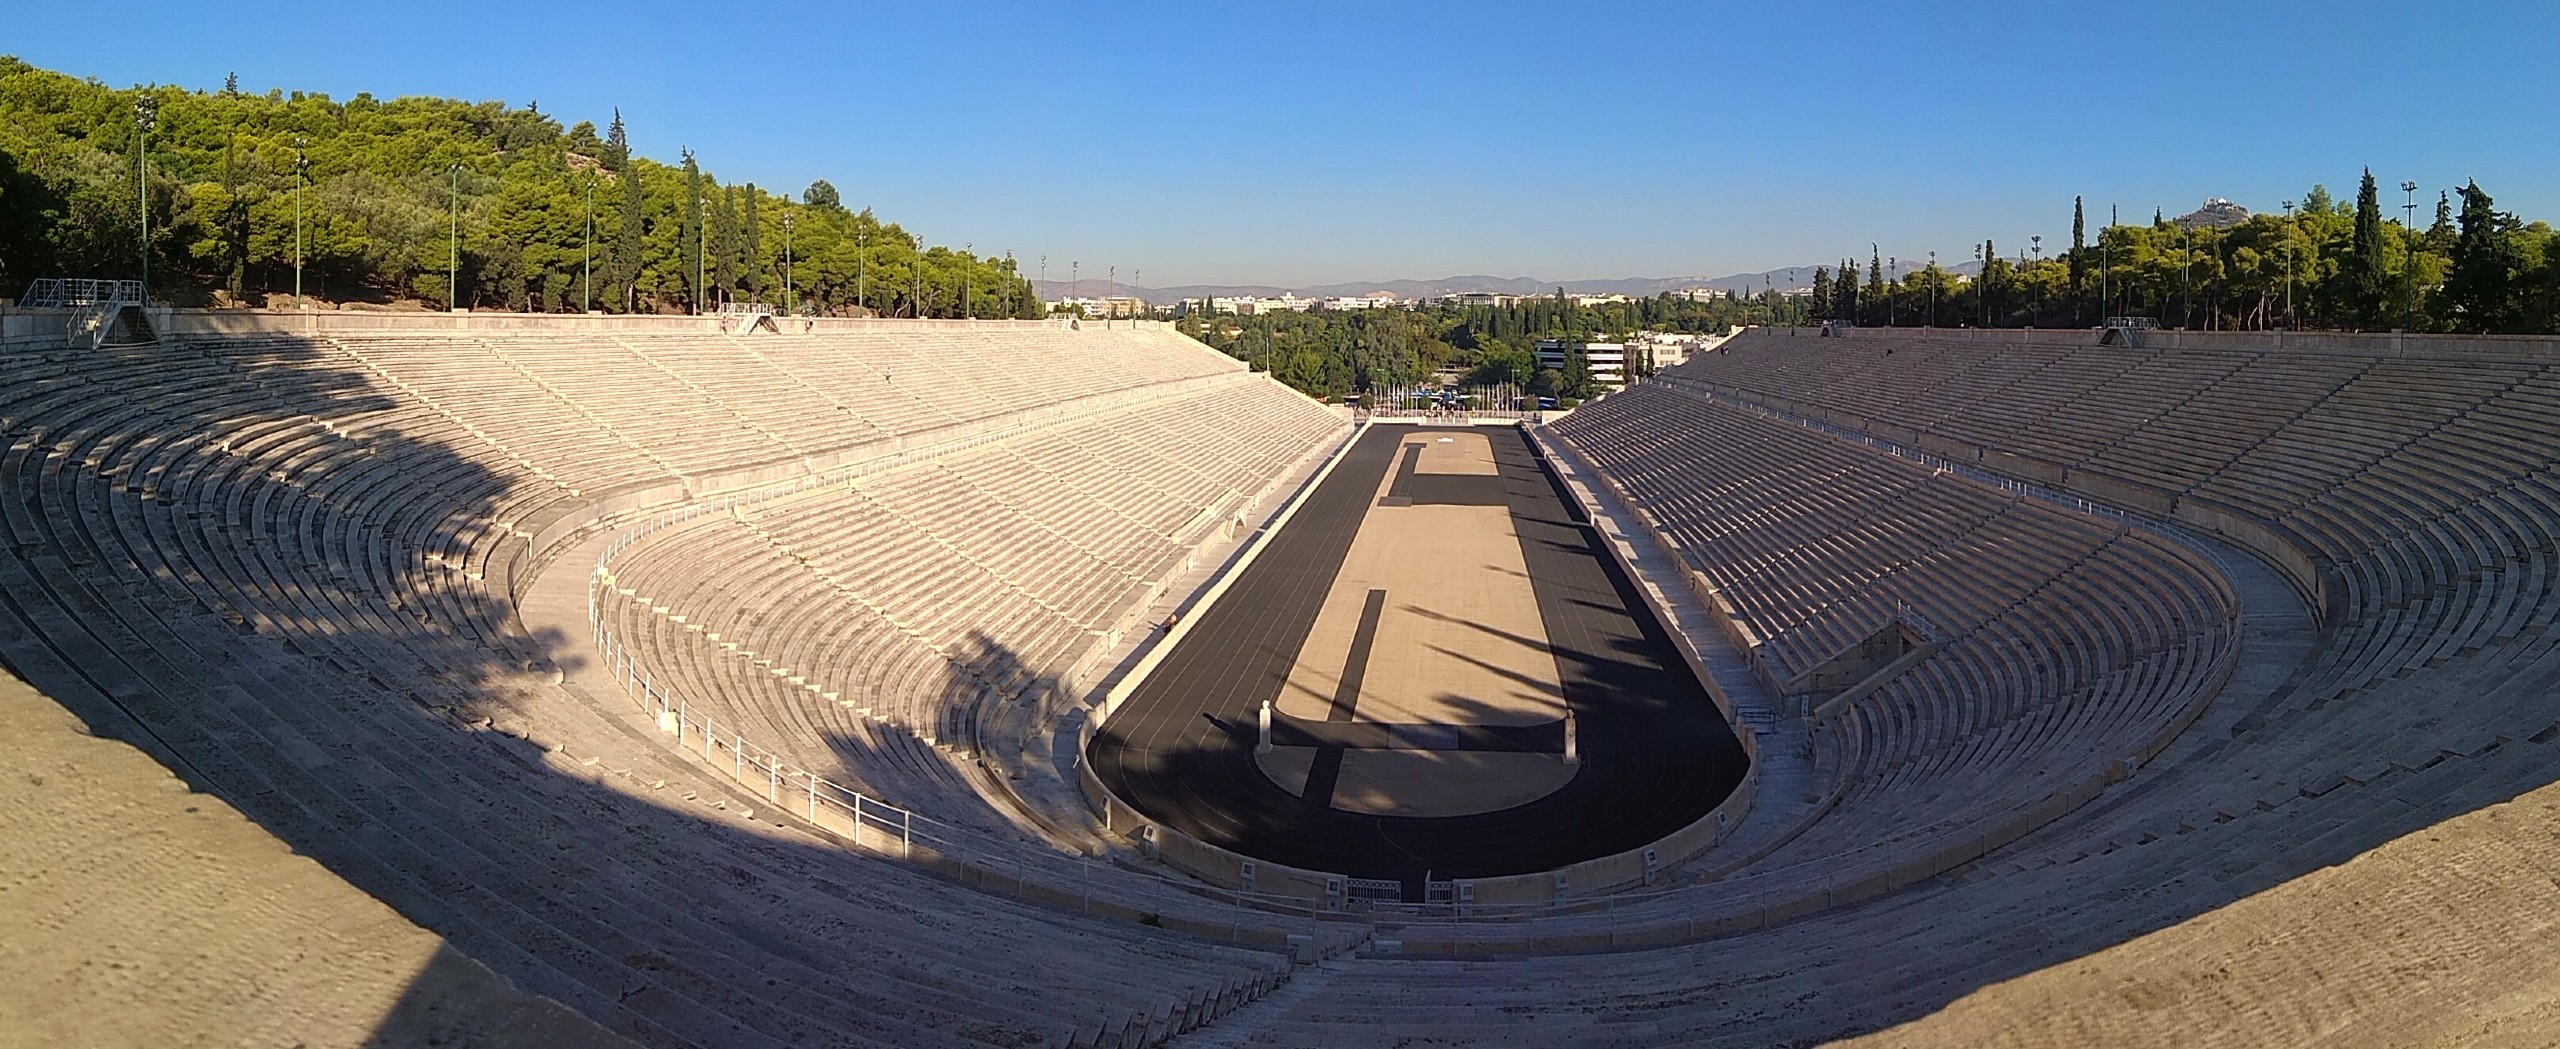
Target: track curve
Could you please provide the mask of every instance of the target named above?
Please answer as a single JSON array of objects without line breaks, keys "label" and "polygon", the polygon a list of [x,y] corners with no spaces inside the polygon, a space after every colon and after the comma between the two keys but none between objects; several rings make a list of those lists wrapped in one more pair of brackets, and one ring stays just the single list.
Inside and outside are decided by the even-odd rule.
[{"label": "track curve", "polygon": [[1366,815],[1301,800],[1261,773],[1253,754],[1259,705],[1277,696],[1403,435],[1427,427],[1384,425],[1370,427],[1256,559],[1097,733],[1086,756],[1103,785],[1140,812],[1192,837],[1269,862],[1360,877],[1401,879],[1416,899],[1423,879],[1528,874],[1644,846],[1704,816],[1731,794],[1748,765],[1739,741],[1626,580],[1517,429],[1487,430],[1539,607],[1578,726],[1584,765],[1564,787],[1535,801],[1491,812],[1445,817]]}]

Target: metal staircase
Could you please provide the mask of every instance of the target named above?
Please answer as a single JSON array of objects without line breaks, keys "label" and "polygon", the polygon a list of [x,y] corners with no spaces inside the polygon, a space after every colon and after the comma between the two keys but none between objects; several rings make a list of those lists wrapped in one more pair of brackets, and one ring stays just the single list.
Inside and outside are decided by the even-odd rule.
[{"label": "metal staircase", "polygon": [[34,280],[19,305],[32,309],[70,309],[65,331],[69,347],[95,349],[153,344],[159,339],[145,311],[147,296],[140,281],[49,278]]}]

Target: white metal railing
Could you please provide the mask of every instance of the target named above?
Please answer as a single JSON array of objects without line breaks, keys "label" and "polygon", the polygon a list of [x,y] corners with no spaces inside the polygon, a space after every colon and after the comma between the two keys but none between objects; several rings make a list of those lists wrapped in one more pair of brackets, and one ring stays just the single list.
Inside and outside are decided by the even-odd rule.
[{"label": "white metal railing", "polygon": [[142,283],[136,280],[107,280],[76,278],[41,278],[33,280],[18,305],[30,308],[56,308],[146,302],[146,295]]}]

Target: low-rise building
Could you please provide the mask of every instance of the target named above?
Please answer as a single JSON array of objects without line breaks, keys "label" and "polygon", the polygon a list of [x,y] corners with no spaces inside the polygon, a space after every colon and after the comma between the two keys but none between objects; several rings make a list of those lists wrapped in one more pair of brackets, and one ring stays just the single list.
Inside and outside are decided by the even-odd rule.
[{"label": "low-rise building", "polygon": [[1625,385],[1629,371],[1629,360],[1632,355],[1641,360],[1642,344],[1556,340],[1540,340],[1535,347],[1536,364],[1541,370],[1550,369],[1564,371],[1570,353],[1576,348],[1580,348],[1588,362],[1594,382],[1606,388],[1617,388]]}]

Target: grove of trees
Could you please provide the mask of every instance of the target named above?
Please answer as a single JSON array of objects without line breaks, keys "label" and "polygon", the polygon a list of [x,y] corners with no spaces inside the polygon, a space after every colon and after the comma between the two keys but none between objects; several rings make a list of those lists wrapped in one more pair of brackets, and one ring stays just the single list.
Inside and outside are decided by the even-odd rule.
[{"label": "grove of trees", "polygon": [[431,98],[331,98],[319,94],[106,87],[0,56],[0,294],[14,294],[35,277],[139,278],[147,245],[152,295],[175,303],[262,303],[293,290],[298,209],[305,292],[324,299],[548,311],[681,312],[732,301],[764,301],[838,315],[1036,317],[1038,301],[1010,258],[987,258],[924,243],[897,225],[846,207],[837,188],[821,180],[795,198],[751,184],[722,184],[689,153],[673,166],[633,154],[618,111],[601,133],[590,121],[567,127],[538,108]]},{"label": "grove of trees", "polygon": [[2088,326],[2114,316],[2145,316],[2169,327],[2215,330],[2284,328],[2508,334],[2560,332],[2560,237],[2547,222],[2522,222],[2473,181],[2410,209],[2387,206],[2369,170],[2350,204],[2316,184],[2288,213],[2261,213],[2229,226],[2187,225],[2156,214],[2148,224],[2107,224],[2094,243],[2085,242],[2085,216],[2075,200],[2073,247],[2003,255],[1990,240],[1974,247],[1981,266],[1969,281],[1935,265],[1885,264],[1874,256],[1817,269],[1810,299],[1815,317],[1872,326]]},{"label": "grove of trees", "polygon": [[1803,324],[1808,319],[1804,300],[1766,291],[1752,298],[1731,294],[1699,301],[1668,294],[1621,303],[1576,305],[1566,296],[1522,298],[1504,306],[1438,306],[1418,309],[1288,312],[1243,316],[1190,314],[1179,320],[1180,329],[1308,394],[1323,397],[1415,386],[1443,373],[1456,372],[1468,386],[1512,385],[1537,394],[1576,398],[1594,393],[1587,367],[1568,357],[1566,369],[1538,369],[1533,347],[1541,339],[1619,341],[1643,330],[1706,333],[1746,324]]}]

